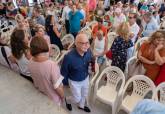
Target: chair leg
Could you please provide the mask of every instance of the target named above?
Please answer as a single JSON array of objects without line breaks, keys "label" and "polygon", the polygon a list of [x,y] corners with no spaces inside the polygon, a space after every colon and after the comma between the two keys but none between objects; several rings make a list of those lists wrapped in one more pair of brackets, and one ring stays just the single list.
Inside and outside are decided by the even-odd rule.
[{"label": "chair leg", "polygon": [[112,107],[112,114],[116,114],[116,108],[113,104]]}]

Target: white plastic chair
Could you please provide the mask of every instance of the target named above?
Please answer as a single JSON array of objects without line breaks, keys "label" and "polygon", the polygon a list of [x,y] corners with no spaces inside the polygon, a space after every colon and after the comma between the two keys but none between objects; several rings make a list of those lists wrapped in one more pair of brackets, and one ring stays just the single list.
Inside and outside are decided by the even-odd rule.
[{"label": "white plastic chair", "polygon": [[98,65],[96,66],[95,64],[95,73],[93,73],[90,77],[89,87],[88,98],[88,103],[89,103],[91,96],[94,91],[94,84],[97,78],[98,78],[99,70],[99,66]]},{"label": "white plastic chair", "polygon": [[[137,103],[145,98],[149,91],[150,92],[151,90],[153,96],[153,94],[155,89],[155,85],[154,85],[153,81],[146,76],[142,75],[136,75],[134,76],[128,80],[123,90],[121,100],[122,98],[122,102],[118,111],[123,110],[127,112],[129,114],[132,112]],[[132,93],[130,94],[129,95],[127,91],[128,87],[130,88],[130,84],[132,84],[133,82],[133,87],[130,89],[133,89]],[[152,99],[152,96],[151,97]]]},{"label": "white plastic chair", "polygon": [[[97,99],[103,102],[104,103],[105,103],[112,106],[112,114],[115,114],[117,109],[118,104],[118,102],[119,104],[118,99],[124,87],[125,83],[125,77],[123,73],[118,67],[113,66],[105,68],[98,78],[95,85],[94,94],[94,100]],[[106,76],[107,77],[106,82],[106,84],[99,87],[99,84],[103,76]],[[121,81],[121,85],[119,87],[119,85]],[[116,88],[120,87],[119,88],[119,89]]]},{"label": "white plastic chair", "polygon": [[8,27],[8,21],[2,21],[1,20],[0,25],[1,30],[3,27]]},{"label": "white plastic chair", "polygon": [[158,101],[163,104],[165,104],[165,82],[161,82],[163,83],[160,83],[157,87],[154,92],[153,99],[154,100]]},{"label": "white plastic chair", "polygon": [[133,52],[136,57],[138,50],[142,44],[144,42],[148,40],[150,38],[148,37],[143,37],[139,39],[138,39],[136,43],[135,44],[134,48],[134,52]]},{"label": "white plastic chair", "polygon": [[124,74],[125,74],[126,78],[127,81],[130,77],[128,77],[128,66],[131,61],[137,58],[138,57],[134,56],[132,57],[126,62],[126,66]]},{"label": "white plastic chair", "polygon": [[65,55],[70,51],[68,49],[67,51],[65,50],[63,51],[62,51],[60,56],[57,60],[57,64],[61,67],[61,65]]},{"label": "white plastic chair", "polygon": [[89,28],[93,29],[93,27],[99,22],[95,21],[90,21],[92,22],[87,23],[85,27],[89,27]]},{"label": "white plastic chair", "polygon": [[67,46],[66,48],[67,50],[71,48],[73,46],[74,42],[74,36],[72,34],[68,34],[64,36],[61,40],[62,44],[64,47]]},{"label": "white plastic chair", "polygon": [[58,57],[59,59],[60,54],[60,50],[58,46],[54,44],[51,44],[51,54],[50,58],[54,61],[57,61]]},{"label": "white plastic chair", "polygon": [[164,16],[161,20],[160,27],[161,30],[165,30],[165,18]]},{"label": "white plastic chair", "polygon": [[82,28],[80,32],[85,33],[87,35],[88,39],[91,39],[92,31],[89,27],[85,27],[83,28]]}]

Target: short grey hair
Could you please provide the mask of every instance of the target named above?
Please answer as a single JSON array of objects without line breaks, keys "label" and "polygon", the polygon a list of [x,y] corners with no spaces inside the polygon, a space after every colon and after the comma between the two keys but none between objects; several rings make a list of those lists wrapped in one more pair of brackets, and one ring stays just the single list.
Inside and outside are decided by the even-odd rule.
[{"label": "short grey hair", "polygon": [[152,17],[152,13],[148,12],[144,14],[143,17],[146,17],[151,19]]}]

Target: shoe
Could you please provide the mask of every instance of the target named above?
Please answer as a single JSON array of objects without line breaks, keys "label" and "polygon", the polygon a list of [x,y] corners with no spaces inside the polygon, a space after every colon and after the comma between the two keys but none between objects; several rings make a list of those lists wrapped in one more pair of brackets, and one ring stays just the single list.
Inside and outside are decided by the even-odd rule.
[{"label": "shoe", "polygon": [[78,107],[78,109],[83,110],[86,112],[91,112],[91,110],[86,106],[83,107],[85,108]]},{"label": "shoe", "polygon": [[67,103],[66,98],[65,99],[66,106],[69,111],[72,111],[72,105]]}]

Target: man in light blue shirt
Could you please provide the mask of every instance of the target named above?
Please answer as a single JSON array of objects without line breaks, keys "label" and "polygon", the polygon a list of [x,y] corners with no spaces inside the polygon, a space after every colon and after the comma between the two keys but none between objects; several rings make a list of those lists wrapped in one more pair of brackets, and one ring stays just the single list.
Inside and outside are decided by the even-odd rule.
[{"label": "man in light blue shirt", "polygon": [[143,19],[145,23],[143,26],[143,34],[142,32],[143,37],[147,37],[151,36],[151,34],[159,29],[159,26],[157,22],[152,18],[152,14],[149,12],[147,12],[147,13],[143,15]]},{"label": "man in light blue shirt", "polygon": [[40,14],[40,8],[38,7],[34,7],[33,12],[33,16],[35,19],[37,24],[39,24],[45,26],[45,20],[44,16]]},{"label": "man in light blue shirt", "polygon": [[136,106],[132,112],[131,114],[165,114],[165,105],[155,101],[147,99],[140,101]]}]

